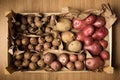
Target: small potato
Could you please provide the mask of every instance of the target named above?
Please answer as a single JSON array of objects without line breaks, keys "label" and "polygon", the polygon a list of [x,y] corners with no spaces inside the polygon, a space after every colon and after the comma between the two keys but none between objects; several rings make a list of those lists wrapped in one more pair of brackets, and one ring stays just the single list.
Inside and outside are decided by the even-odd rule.
[{"label": "small potato", "polygon": [[46,26],[45,31],[46,33],[50,33],[52,29],[53,28],[47,27]]},{"label": "small potato", "polygon": [[41,51],[43,50],[43,46],[40,44],[38,44],[35,48],[35,50],[40,52]]},{"label": "small potato", "polygon": [[45,39],[41,37],[40,37],[38,39],[38,43],[42,45],[43,43],[44,45]]},{"label": "small potato", "polygon": [[52,42],[53,41],[53,37],[51,35],[47,35],[46,37],[45,35],[45,40],[48,42]]},{"label": "small potato", "polygon": [[44,42],[43,48],[44,46],[44,50],[50,49],[51,45],[51,43],[47,42],[45,44]]},{"label": "small potato", "polygon": [[32,55],[33,54],[29,52],[25,52],[24,55],[24,59],[30,59]]},{"label": "small potato", "polygon": [[59,46],[61,44],[61,40],[57,38],[53,40],[52,43],[53,46]]},{"label": "small potato", "polygon": [[68,69],[72,71],[75,70],[75,66],[73,62],[68,62],[66,66]]},{"label": "small potato", "polygon": [[54,71],[58,71],[61,70],[62,66],[60,62],[58,61],[53,61],[50,65],[50,66]]},{"label": "small potato", "polygon": [[30,39],[30,43],[33,45],[37,45],[38,42],[36,37],[31,37]]},{"label": "small potato", "polygon": [[21,42],[22,42],[23,45],[28,45],[29,43],[29,38],[28,37],[24,37]]},{"label": "small potato", "polygon": [[34,45],[30,44],[28,46],[29,51],[30,50],[34,50]]},{"label": "small potato", "polygon": [[18,60],[24,59],[23,58],[23,54],[19,54],[14,57]]},{"label": "small potato", "polygon": [[30,62],[29,60],[25,59],[24,58],[22,65],[24,67],[28,67]]},{"label": "small potato", "polygon": [[29,65],[29,69],[32,70],[36,70],[37,68],[37,64],[33,62],[32,61]]},{"label": "small potato", "polygon": [[21,28],[23,31],[27,29],[27,27],[24,23],[23,25],[22,23]]},{"label": "small potato", "polygon": [[16,60],[14,63],[16,67],[21,67],[22,63],[20,60]]},{"label": "small potato", "polygon": [[76,54],[70,54],[69,57],[70,61],[73,62],[77,61],[78,58]]},{"label": "small potato", "polygon": [[79,61],[75,61],[75,66],[76,70],[83,70],[84,69],[84,65],[83,62]]},{"label": "small potato", "polygon": [[41,68],[45,67],[45,63],[43,59],[39,59],[41,60],[37,61],[37,65]]},{"label": "small potato", "polygon": [[33,55],[31,58],[32,63],[33,62],[37,62],[38,61],[40,57],[37,55]]},{"label": "small potato", "polygon": [[20,46],[22,44],[20,39],[16,39],[15,41],[16,45]]},{"label": "small potato", "polygon": [[42,25],[43,25],[41,21],[35,21],[35,25],[38,27],[42,27]]}]

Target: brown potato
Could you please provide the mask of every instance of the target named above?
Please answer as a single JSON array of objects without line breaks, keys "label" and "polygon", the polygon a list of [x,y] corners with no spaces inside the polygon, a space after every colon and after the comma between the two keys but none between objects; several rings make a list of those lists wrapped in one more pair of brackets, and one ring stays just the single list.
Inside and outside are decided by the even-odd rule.
[{"label": "brown potato", "polygon": [[30,43],[33,45],[37,45],[38,42],[36,37],[31,37],[30,39]]},{"label": "brown potato", "polygon": [[44,45],[45,39],[41,37],[40,37],[38,39],[38,43],[42,45],[43,43]]},{"label": "brown potato", "polygon": [[29,69],[32,70],[36,70],[37,68],[37,64],[33,62],[32,61],[29,65]]},{"label": "brown potato", "polygon": [[19,54],[14,57],[18,60],[24,59],[23,58],[23,54]]},{"label": "brown potato", "polygon": [[22,44],[24,45],[28,45],[29,43],[29,38],[28,37],[24,37],[22,40]]},{"label": "brown potato", "polygon": [[14,63],[15,66],[17,67],[21,67],[22,63],[20,60],[16,60]]},{"label": "brown potato", "polygon": [[30,59],[32,55],[33,54],[29,52],[25,52],[24,55],[24,59]]},{"label": "brown potato", "polygon": [[56,38],[52,41],[52,45],[55,46],[59,46],[61,44],[61,40],[57,38]]},{"label": "brown potato", "polygon": [[37,61],[37,65],[41,68],[44,68],[45,67],[45,63],[43,59],[41,59]]},{"label": "brown potato", "polygon": [[49,65],[53,62],[56,58],[55,54],[49,53],[48,53],[44,55],[44,62]]},{"label": "brown potato", "polygon": [[52,42],[53,41],[53,37],[51,35],[47,35],[46,37],[45,35],[45,40],[48,42]]},{"label": "brown potato", "polygon": [[68,62],[66,66],[68,69],[72,71],[75,70],[75,66],[73,62]]},{"label": "brown potato", "polygon": [[22,65],[24,67],[28,67],[30,62],[28,59],[24,59]]},{"label": "brown potato", "polygon": [[54,71],[58,71],[61,70],[62,66],[60,62],[58,61],[53,61],[50,65],[50,66]]},{"label": "brown potato", "polygon": [[38,61],[40,57],[37,55],[33,55],[31,58],[32,63],[33,62],[37,62]]},{"label": "brown potato", "polygon": [[84,65],[83,62],[79,61],[75,61],[75,64],[74,62],[76,70],[83,70],[84,69]]},{"label": "brown potato", "polygon": [[44,46],[44,50],[50,49],[51,45],[51,43],[47,42],[45,44],[44,42],[43,48]]}]

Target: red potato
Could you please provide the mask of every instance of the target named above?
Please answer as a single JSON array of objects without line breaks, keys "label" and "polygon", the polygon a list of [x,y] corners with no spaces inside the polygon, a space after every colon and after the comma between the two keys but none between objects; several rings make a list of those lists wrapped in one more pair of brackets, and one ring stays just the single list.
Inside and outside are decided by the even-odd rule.
[{"label": "red potato", "polygon": [[84,37],[85,37],[83,33],[82,32],[78,32],[76,35],[76,40],[83,42],[84,41]]},{"label": "red potato", "polygon": [[78,54],[78,60],[80,61],[84,61],[86,59],[86,55],[82,53]]},{"label": "red potato", "polygon": [[86,18],[85,21],[86,24],[93,24],[95,22],[96,18],[96,16],[92,14]]},{"label": "red potato", "polygon": [[99,42],[98,41],[94,41],[92,45],[86,45],[85,44],[84,49],[89,51],[92,55],[99,55],[102,50],[102,48]]},{"label": "red potato", "polygon": [[91,36],[94,32],[94,27],[91,25],[87,25],[87,26],[82,29],[84,30],[82,30],[84,35],[87,36]]},{"label": "red potato", "polygon": [[93,38],[91,37],[85,37],[84,40],[84,44],[87,45],[92,45],[93,43]]},{"label": "red potato", "polygon": [[99,40],[100,40],[104,38],[108,33],[108,32],[107,28],[103,27],[102,27],[98,29],[97,29],[92,36],[94,38],[92,39]]},{"label": "red potato", "polygon": [[104,40],[101,40],[99,41],[101,45],[103,48],[107,48],[108,45],[108,41]]},{"label": "red potato", "polygon": [[78,57],[77,59],[77,55],[73,54],[70,54],[69,57],[70,61],[73,62],[77,61]]},{"label": "red potato", "polygon": [[98,17],[97,18],[94,24],[93,25],[98,28],[103,27],[105,25],[105,21],[104,17],[100,16]]},{"label": "red potato", "polygon": [[76,18],[77,19],[73,19],[73,28],[78,30],[82,30],[86,25],[84,21]]},{"label": "red potato", "polygon": [[75,61],[75,64],[74,62],[76,70],[83,70],[84,68],[84,63],[80,61]]},{"label": "red potato", "polygon": [[62,66],[60,62],[56,61],[53,61],[50,65],[50,66],[54,71],[58,71],[61,70]]},{"label": "red potato", "polygon": [[63,65],[66,65],[68,63],[69,59],[69,55],[67,53],[64,53],[60,54],[58,58],[59,62]]},{"label": "red potato", "polygon": [[87,58],[85,64],[87,69],[90,70],[95,70],[101,67],[103,67],[105,62],[99,57],[95,57],[91,58]]},{"label": "red potato", "polygon": [[72,71],[75,70],[75,66],[73,62],[68,62],[66,65],[67,68]]},{"label": "red potato", "polygon": [[109,60],[110,56],[108,51],[105,50],[100,53],[100,57],[104,60]]}]

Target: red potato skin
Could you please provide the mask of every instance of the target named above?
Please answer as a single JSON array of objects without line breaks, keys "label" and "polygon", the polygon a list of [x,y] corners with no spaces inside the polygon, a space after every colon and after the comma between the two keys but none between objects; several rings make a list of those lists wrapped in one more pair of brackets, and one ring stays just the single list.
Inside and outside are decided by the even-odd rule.
[{"label": "red potato skin", "polygon": [[82,30],[86,25],[84,21],[85,20],[81,20],[76,18],[74,19],[73,20],[73,28],[78,30]]},{"label": "red potato skin", "polygon": [[105,21],[104,17],[100,16],[98,17],[97,18],[94,24],[93,25],[98,28],[103,27],[105,25]]},{"label": "red potato skin", "polygon": [[104,60],[109,60],[110,56],[109,52],[105,50],[100,53],[100,57]]},{"label": "red potato skin", "polygon": [[80,61],[84,61],[86,59],[86,55],[82,53],[78,54],[78,60]]},{"label": "red potato skin", "polygon": [[51,68],[55,71],[57,71],[61,70],[62,66],[60,62],[56,61],[55,61],[50,64]]},{"label": "red potato skin", "polygon": [[105,62],[99,57],[95,57],[91,58],[87,58],[85,64],[87,69],[90,70],[95,70],[103,66],[104,66]]},{"label": "red potato skin", "polygon": [[103,27],[102,27],[98,29],[97,29],[92,36],[94,38],[92,39],[98,40],[102,40],[108,33],[108,32],[107,28]]},{"label": "red potato skin", "polygon": [[107,48],[108,45],[108,41],[104,40],[101,40],[99,41],[101,45],[103,48]]},{"label": "red potato skin", "polygon": [[76,40],[83,42],[84,40],[85,35],[81,32],[78,32],[76,35]]},{"label": "red potato skin", "polygon": [[78,58],[77,55],[73,54],[70,54],[69,57],[70,61],[73,62],[77,61]]},{"label": "red potato skin", "polygon": [[91,36],[94,32],[94,27],[91,25],[87,25],[87,26],[82,29],[84,30],[82,30],[84,35],[87,36]]},{"label": "red potato skin", "polygon": [[85,37],[84,40],[84,44],[87,45],[92,45],[93,43],[93,38],[91,37]]},{"label": "red potato skin", "polygon": [[85,21],[86,24],[93,24],[95,22],[96,18],[96,16],[92,14],[86,18]]},{"label": "red potato skin", "polygon": [[92,55],[99,55],[102,50],[102,48],[99,42],[98,41],[94,41],[92,45],[86,45],[85,44],[84,49],[89,51]]}]

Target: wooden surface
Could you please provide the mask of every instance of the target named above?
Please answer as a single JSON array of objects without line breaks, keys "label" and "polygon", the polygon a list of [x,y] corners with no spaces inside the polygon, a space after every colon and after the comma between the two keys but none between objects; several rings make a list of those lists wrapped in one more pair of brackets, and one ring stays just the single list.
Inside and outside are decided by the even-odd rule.
[{"label": "wooden surface", "polygon": [[[104,80],[120,80],[120,58],[119,60],[120,54],[120,20],[119,22],[120,14],[120,7],[119,0],[0,0],[0,80],[67,80]],[[60,11],[62,7],[68,6],[76,8],[81,9],[81,10],[88,9],[92,8],[97,9],[101,8],[101,4],[103,3],[107,3],[109,2],[117,16],[118,16],[118,20],[114,26],[113,29],[113,65],[115,69],[115,70],[114,74],[98,73],[93,72],[75,73],[19,73],[21,72],[14,73],[10,75],[6,75],[4,74],[4,70],[7,65],[7,29],[8,31],[7,24],[7,19],[5,16],[5,12],[6,12],[12,9],[13,10],[17,12],[53,12],[58,12]]]}]

